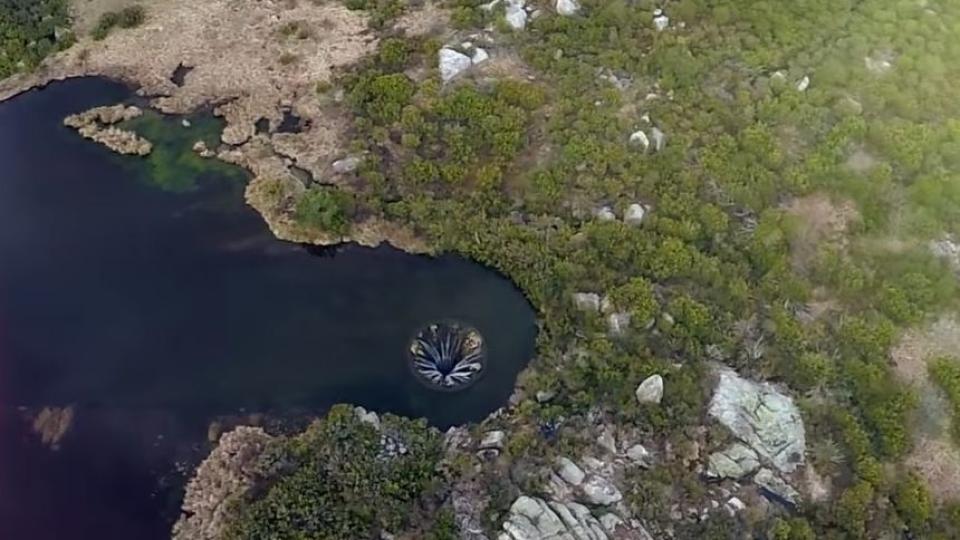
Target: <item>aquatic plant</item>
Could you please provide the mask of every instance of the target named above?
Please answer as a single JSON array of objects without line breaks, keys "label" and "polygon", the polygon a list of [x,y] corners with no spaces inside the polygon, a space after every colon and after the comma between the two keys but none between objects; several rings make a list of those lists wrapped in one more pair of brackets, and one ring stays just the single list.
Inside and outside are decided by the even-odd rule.
[{"label": "aquatic plant", "polygon": [[456,322],[431,323],[418,332],[409,349],[413,371],[421,381],[433,387],[445,390],[460,390],[476,381],[485,367],[485,350],[483,340],[479,332],[472,328],[463,326]]}]

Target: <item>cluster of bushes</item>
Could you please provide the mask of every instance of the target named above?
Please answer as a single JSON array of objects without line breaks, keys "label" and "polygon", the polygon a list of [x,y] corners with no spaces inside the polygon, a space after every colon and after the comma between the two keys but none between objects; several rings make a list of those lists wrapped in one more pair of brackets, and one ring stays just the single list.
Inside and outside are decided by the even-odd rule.
[{"label": "cluster of bushes", "polygon": [[[383,415],[380,429],[359,419],[352,407],[341,405],[332,408],[326,416],[295,437],[281,438],[264,452],[259,468],[265,472],[262,486],[247,500],[242,501],[235,506],[226,539],[249,540],[284,538],[321,538],[335,540],[350,540],[379,537],[380,531],[399,533],[418,523],[418,512],[428,512],[422,505],[429,502],[431,493],[439,487],[438,463],[443,454],[440,433],[423,422]],[[441,514],[427,538],[449,539],[450,520]],[[385,438],[405,448],[405,452],[387,456]]]},{"label": "cluster of bushes", "polygon": [[17,72],[29,70],[38,65],[47,55],[70,46],[74,40],[70,28],[69,14],[66,0],[2,0],[0,4],[0,80]]},{"label": "cluster of bushes", "polygon": [[102,40],[116,27],[127,29],[139,26],[144,22],[146,15],[144,8],[139,5],[132,5],[115,12],[107,12],[101,15],[91,34],[95,40]]},{"label": "cluster of bushes", "polygon": [[354,207],[353,196],[341,190],[325,187],[313,186],[297,202],[294,216],[297,221],[303,225],[340,236],[344,236],[349,230]]},{"label": "cluster of bushes", "polygon": [[[524,403],[516,413],[526,425],[546,426],[596,410],[655,435],[682,441],[685,429],[701,421],[709,362],[721,361],[754,378],[776,378],[818,399],[803,400],[811,441],[824,441],[823,460],[841,495],[829,504],[806,507],[795,518],[759,524],[763,535],[800,540],[825,534],[848,538],[878,538],[894,522],[921,536],[944,534],[952,520],[939,514],[917,477],[893,474],[884,463],[900,461],[911,448],[909,419],[916,397],[890,370],[888,356],[899,329],[956,306],[956,280],[947,265],[926,251],[926,241],[960,231],[956,169],[960,153],[960,70],[949,60],[960,53],[950,30],[960,23],[958,6],[936,4],[936,16],[880,0],[790,3],[685,0],[669,5],[670,29],[655,31],[650,1],[583,0],[579,17],[543,16],[529,21],[526,31],[497,35],[499,46],[515,48],[536,79],[462,80],[443,86],[435,75],[419,82],[409,75],[435,66],[438,43],[418,38],[383,38],[378,52],[341,80],[354,115],[354,146],[370,157],[360,168],[349,211],[317,194],[320,216],[372,214],[413,227],[439,250],[456,251],[502,271],[522,288],[542,314],[538,356],[527,389],[556,392],[550,403]],[[845,242],[815,245],[811,264],[799,265],[793,257],[797,232],[782,203],[816,192],[854,201],[859,214]],[[569,299],[573,291],[599,292],[633,317],[632,329],[623,336],[610,336],[604,316],[581,313]],[[638,383],[652,373],[663,373],[668,390],[660,408],[640,407],[632,394]],[[468,0],[450,0],[458,26],[482,26],[499,16]],[[592,218],[593,209],[609,205],[619,214],[634,201],[650,208],[641,226]],[[644,152],[628,142],[631,132],[656,126],[667,134],[664,148]],[[532,429],[512,451],[535,454],[563,441]],[[865,59],[885,55],[896,50],[891,69],[878,74]],[[814,317],[805,306],[825,296],[834,309]],[[352,7],[392,13],[389,2],[358,1]],[[937,364],[935,376],[948,390],[956,374]],[[804,92],[796,87],[804,75],[812,82]],[[856,152],[866,156],[865,163],[849,163]]]},{"label": "cluster of bushes", "polygon": [[929,372],[932,379],[946,395],[953,408],[953,432],[954,438],[960,445],[960,362],[953,358],[940,358],[932,361],[929,365]]}]

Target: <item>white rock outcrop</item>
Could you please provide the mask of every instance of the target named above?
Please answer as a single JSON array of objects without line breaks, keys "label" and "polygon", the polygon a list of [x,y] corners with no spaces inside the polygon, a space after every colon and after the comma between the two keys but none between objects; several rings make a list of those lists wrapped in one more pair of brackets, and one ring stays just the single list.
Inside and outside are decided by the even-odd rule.
[{"label": "white rock outcrop", "polygon": [[564,481],[573,486],[579,486],[585,478],[586,474],[577,464],[567,457],[560,457],[557,461],[556,472]]},{"label": "white rock outcrop", "polygon": [[616,503],[622,500],[622,494],[616,486],[612,482],[607,479],[597,475],[590,475],[580,486],[583,500],[588,504],[606,506]]},{"label": "white rock outcrop", "polygon": [[732,431],[735,436],[782,472],[792,472],[804,461],[805,443],[805,430],[799,410],[790,397],[785,395],[768,383],[758,383],[742,378],[732,370],[723,367],[719,374],[719,381],[710,403],[709,415]]},{"label": "white rock outcrop", "polygon": [[472,64],[475,65],[482,63],[489,59],[489,53],[485,49],[477,47],[474,51],[471,60]]},{"label": "white rock outcrop", "polygon": [[631,225],[637,225],[641,224],[646,214],[646,210],[642,204],[634,203],[629,205],[624,214],[624,223]]},{"label": "white rock outcrop", "polygon": [[662,151],[666,143],[666,137],[665,133],[658,128],[654,126],[651,130],[651,136],[655,152],[659,152]]},{"label": "white rock outcrop", "polygon": [[361,162],[361,158],[354,156],[350,156],[337,160],[332,163],[332,167],[335,173],[340,174],[347,174],[355,171],[359,166]]},{"label": "white rock outcrop", "polygon": [[960,244],[954,242],[951,238],[947,237],[939,240],[934,240],[929,243],[928,247],[933,255],[946,261],[954,270],[960,270]]},{"label": "white rock outcrop", "polygon": [[449,82],[469,69],[473,63],[470,57],[451,48],[445,47],[439,51],[439,67],[442,81],[445,83]]},{"label": "white rock outcrop", "polygon": [[603,206],[594,210],[593,214],[598,220],[603,221],[613,221],[617,219],[616,216],[611,207],[607,206]]},{"label": "white rock outcrop", "polygon": [[505,11],[505,17],[506,21],[511,28],[518,31],[524,29],[526,25],[528,16],[525,8],[525,4],[524,0],[508,0]]},{"label": "white rock outcrop", "polygon": [[800,498],[799,492],[769,469],[763,468],[753,478],[754,483],[761,487],[765,492],[784,503],[791,505],[796,505]]},{"label": "white rock outcrop", "polygon": [[811,81],[809,76],[805,76],[796,84],[796,89],[800,92],[805,92],[809,88]]},{"label": "white rock outcrop", "polygon": [[547,502],[539,498],[522,495],[511,505],[509,516],[503,524],[503,532],[498,536],[498,540],[606,540],[610,539],[600,521],[593,517],[588,508],[573,502],[565,503],[554,501]]},{"label": "white rock outcrop", "polygon": [[630,143],[641,148],[645,151],[649,148],[650,144],[649,138],[643,130],[637,130],[630,135],[629,140]]},{"label": "white rock outcrop", "polygon": [[505,431],[497,430],[486,432],[479,444],[479,449],[484,450],[491,449],[499,451],[503,449],[506,441],[506,436]]},{"label": "white rock outcrop", "polygon": [[568,16],[575,15],[580,9],[580,3],[576,0],[557,0],[555,5],[557,13],[561,15]]},{"label": "white rock outcrop", "polygon": [[637,400],[641,403],[653,403],[657,404],[661,402],[664,392],[664,382],[661,375],[655,374],[647,378],[639,384],[635,392]]},{"label": "white rock outcrop", "polygon": [[646,468],[650,466],[653,456],[647,448],[640,444],[635,444],[626,450],[625,454],[628,459],[636,465],[639,465]]},{"label": "white rock outcrop", "polygon": [[214,540],[222,537],[230,521],[230,509],[235,502],[244,496],[254,484],[259,472],[259,458],[273,438],[260,428],[241,426],[221,436],[217,446],[200,465],[187,486],[182,506],[183,513],[173,528],[172,536],[173,540]]},{"label": "white rock outcrop", "polygon": [[707,476],[714,478],[722,478],[739,479],[757,470],[760,466],[759,457],[753,449],[741,443],[735,443],[722,450],[711,454],[708,459]]},{"label": "white rock outcrop", "polygon": [[661,9],[655,9],[653,21],[656,30],[661,31],[665,30],[669,25],[669,17],[665,15]]},{"label": "white rock outcrop", "polygon": [[632,317],[629,312],[616,312],[607,315],[607,324],[610,335],[617,336],[621,336],[625,334],[629,328]]},{"label": "white rock outcrop", "polygon": [[599,294],[595,293],[585,293],[582,292],[578,293],[573,293],[572,298],[575,306],[581,310],[591,312],[599,312],[601,307],[601,299]]}]

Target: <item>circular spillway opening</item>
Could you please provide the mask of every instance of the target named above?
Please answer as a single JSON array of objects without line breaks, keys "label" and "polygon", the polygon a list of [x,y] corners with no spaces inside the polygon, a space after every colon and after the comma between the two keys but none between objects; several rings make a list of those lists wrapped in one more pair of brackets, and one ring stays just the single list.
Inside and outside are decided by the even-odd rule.
[{"label": "circular spillway opening", "polygon": [[456,391],[464,389],[476,382],[484,372],[486,364],[486,352],[483,337],[475,328],[456,321],[441,321],[428,324],[420,329],[413,338],[408,349],[411,369],[418,380],[430,388],[445,391]]}]

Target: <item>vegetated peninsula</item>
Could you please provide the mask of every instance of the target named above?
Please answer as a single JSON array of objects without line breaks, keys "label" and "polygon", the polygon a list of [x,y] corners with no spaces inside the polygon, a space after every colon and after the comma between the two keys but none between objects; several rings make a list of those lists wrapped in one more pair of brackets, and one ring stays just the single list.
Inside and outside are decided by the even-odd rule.
[{"label": "vegetated peninsula", "polygon": [[183,113],[209,106],[227,122],[218,148],[197,145],[198,153],[244,166],[253,174],[246,197],[280,238],[319,243],[389,243],[412,252],[457,252],[502,271],[525,292],[540,313],[538,352],[507,404],[484,422],[440,432],[418,421],[339,406],[300,435],[280,437],[249,426],[226,433],[190,483],[174,537],[186,539],[325,538],[535,539],[716,538],[957,538],[960,530],[960,331],[956,316],[960,265],[960,40],[960,4],[943,0],[845,0],[821,2],[594,0],[449,0],[433,3],[392,0],[160,1],[145,3],[49,0],[0,3],[0,26],[10,37],[0,45],[0,100],[62,78],[96,74],[131,82],[162,112]]}]

